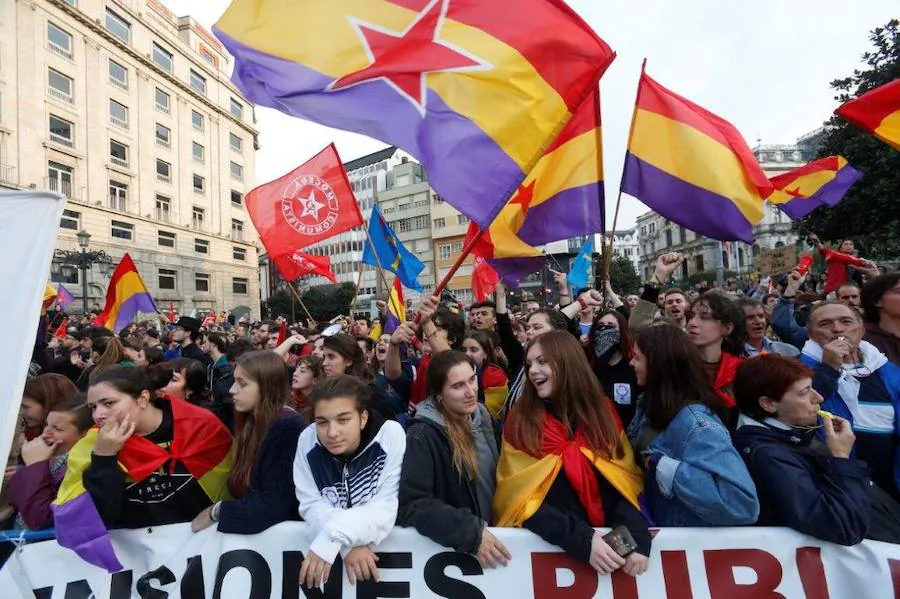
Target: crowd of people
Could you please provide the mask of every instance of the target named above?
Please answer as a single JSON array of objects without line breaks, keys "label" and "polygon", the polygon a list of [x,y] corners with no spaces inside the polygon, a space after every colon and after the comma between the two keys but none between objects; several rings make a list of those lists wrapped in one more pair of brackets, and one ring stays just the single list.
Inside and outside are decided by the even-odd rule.
[{"label": "crowd of people", "polygon": [[430,296],[389,335],[368,317],[292,325],[284,321],[202,323],[185,315],[161,332],[149,321],[114,332],[82,322],[54,334],[42,324],[21,406],[21,436],[8,462],[1,520],[16,530],[55,527],[58,542],[111,571],[120,566],[107,537],[108,530],[190,522],[194,532],[210,527],[226,533],[255,534],[283,521],[304,520],[314,531],[299,577],[308,588],[324,584],[339,557],[351,582],[379,578],[375,547],[396,526],[410,527],[443,546],[476,556],[485,567],[501,567],[517,555],[487,527],[524,527],[604,574],[619,570],[636,577],[648,569],[653,527],[784,526],[843,546],[869,539],[900,543],[900,272],[880,272],[874,263],[852,257],[847,243],[837,252],[821,246],[829,270],[820,289],[800,269],[777,279],[690,289],[669,286],[684,257],[676,253],[662,255],[640,295],[619,298],[609,280],[594,289],[570,290],[563,272],[556,279],[559,303],[551,307],[529,299],[511,307],[502,283],[491,300],[464,309]]}]

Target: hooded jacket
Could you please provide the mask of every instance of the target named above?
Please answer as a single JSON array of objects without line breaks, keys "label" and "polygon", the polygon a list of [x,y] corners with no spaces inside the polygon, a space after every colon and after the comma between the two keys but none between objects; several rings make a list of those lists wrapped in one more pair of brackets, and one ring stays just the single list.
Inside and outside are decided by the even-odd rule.
[{"label": "hooded jacket", "polygon": [[483,404],[479,404],[472,420],[478,458],[478,477],[476,481],[457,472],[452,465],[452,452],[445,422],[430,398],[418,405],[416,416],[409,422],[407,433],[407,452],[404,459],[399,491],[400,505],[397,522],[401,526],[413,527],[421,534],[458,552],[475,553],[480,545],[483,530],[490,518],[490,507],[496,485],[496,468],[499,455],[490,415]]},{"label": "hooded jacket", "polygon": [[406,437],[400,424],[394,421],[386,421],[377,411],[369,411],[368,421],[363,429],[359,448],[349,457],[334,456],[318,442],[315,424],[310,425],[301,433],[293,466],[293,475],[301,518],[310,524],[317,533],[309,549],[328,563],[333,563],[339,551],[343,556],[353,547],[380,543],[390,532],[397,518],[399,478],[406,445]]},{"label": "hooded jacket", "polygon": [[733,437],[735,446],[747,465],[755,484],[760,501],[760,514],[756,524],[762,526],[786,526],[819,539],[843,545],[855,545],[864,539],[869,527],[870,507],[870,488],[869,469],[866,463],[855,459],[835,458],[816,437],[814,429],[794,429],[772,419],[760,422],[742,414]]}]

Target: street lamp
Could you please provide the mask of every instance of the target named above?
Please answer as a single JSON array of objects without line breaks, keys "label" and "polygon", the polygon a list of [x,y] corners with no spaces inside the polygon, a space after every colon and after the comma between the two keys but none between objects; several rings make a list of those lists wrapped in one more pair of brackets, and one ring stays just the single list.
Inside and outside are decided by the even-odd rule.
[{"label": "street lamp", "polygon": [[68,250],[55,250],[54,255],[54,263],[59,265],[53,269],[66,277],[70,277],[75,274],[76,270],[80,270],[82,283],[83,313],[88,315],[88,298],[87,271],[95,264],[99,264],[102,275],[108,275],[113,267],[113,258],[102,250],[94,251],[88,251],[91,234],[83,229],[76,234],[80,251]]}]

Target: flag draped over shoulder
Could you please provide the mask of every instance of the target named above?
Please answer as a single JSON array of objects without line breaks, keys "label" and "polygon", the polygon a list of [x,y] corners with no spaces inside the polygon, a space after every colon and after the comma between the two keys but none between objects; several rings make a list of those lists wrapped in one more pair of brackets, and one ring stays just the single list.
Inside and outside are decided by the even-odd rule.
[{"label": "flag draped over shoulder", "polygon": [[276,255],[272,257],[273,261],[285,280],[290,282],[305,275],[320,275],[325,277],[333,283],[337,283],[337,279],[331,268],[331,259],[327,256],[314,256],[297,250],[289,254]]},{"label": "flag draped over shoulder", "polygon": [[246,195],[245,204],[262,242],[270,256],[291,255],[297,250],[361,225],[363,219],[345,171],[335,147],[331,144],[305,163],[280,178],[255,188]]},{"label": "flag draped over shoulder", "polygon": [[858,98],[845,103],[834,112],[851,123],[872,134],[894,148],[900,150],[900,78],[869,91]]},{"label": "flag draped over shoulder", "polygon": [[362,262],[371,266],[380,267],[397,275],[406,287],[419,291],[424,288],[416,279],[425,267],[424,263],[404,247],[397,235],[386,221],[377,205],[372,208],[369,225],[368,236],[362,258]]},{"label": "flag draped over shoulder", "polygon": [[159,310],[129,254],[125,253],[110,280],[106,297],[106,304],[102,312],[94,319],[94,324],[105,327],[115,332],[119,331],[133,320],[138,312],[149,313],[155,313]]},{"label": "flag draped over shoulder", "polygon": [[[178,399],[166,397],[171,403],[173,419],[173,438],[167,449],[135,434],[127,440],[118,455],[118,463],[126,475],[126,481],[141,482],[167,464],[179,463],[184,465],[212,502],[228,499],[227,480],[231,466],[231,435],[218,419],[207,410]],[[85,561],[112,572],[122,569],[109,538],[107,529],[83,483],[83,474],[90,464],[99,429],[94,427],[69,451],[66,473],[52,507],[58,545],[74,550]]]},{"label": "flag draped over shoulder", "polygon": [[[473,254],[487,258],[501,277],[511,284],[517,284],[521,278],[540,268],[543,261],[542,252],[534,247],[559,240],[595,233],[604,230],[604,202],[599,91],[595,89],[582,104],[560,135],[548,149],[473,248]],[[468,232],[469,239],[478,232],[477,224],[472,223]]]},{"label": "flag draped over shoulder", "polygon": [[753,243],[752,227],[764,217],[764,200],[771,192],[772,186],[742,136],[733,125],[662,86],[642,72],[638,91],[631,136],[626,156],[621,191],[636,198],[667,219],[705,236],[724,241],[737,240]]},{"label": "flag draped over shoulder", "polygon": [[861,173],[849,165],[846,159],[841,156],[831,156],[813,162],[770,179],[775,191],[766,200],[796,220],[802,218],[817,208],[824,206],[835,206],[840,202],[852,186],[862,177]]},{"label": "flag draped over shoulder", "polygon": [[[513,19],[509,0],[460,1],[456,0],[348,0],[344,2],[252,0],[234,0],[213,30],[235,58],[233,82],[252,102],[326,125],[360,133],[399,147],[416,157],[428,171],[430,185],[458,210],[483,227],[488,226],[597,82],[615,54],[563,0],[516,0]],[[471,176],[488,171],[489,176]]]}]

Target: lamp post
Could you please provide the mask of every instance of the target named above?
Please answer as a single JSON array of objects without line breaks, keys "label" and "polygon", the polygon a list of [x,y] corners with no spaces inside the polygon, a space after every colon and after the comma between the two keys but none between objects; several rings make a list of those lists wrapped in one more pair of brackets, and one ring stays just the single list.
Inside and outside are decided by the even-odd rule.
[{"label": "lamp post", "polygon": [[80,251],[70,250],[55,250],[54,255],[54,272],[61,273],[67,277],[72,275],[76,270],[80,270],[82,286],[83,311],[84,315],[88,315],[88,296],[87,273],[94,263],[99,264],[103,275],[108,275],[113,267],[114,259],[102,250],[94,251],[88,251],[91,235],[83,229],[76,234]]}]

